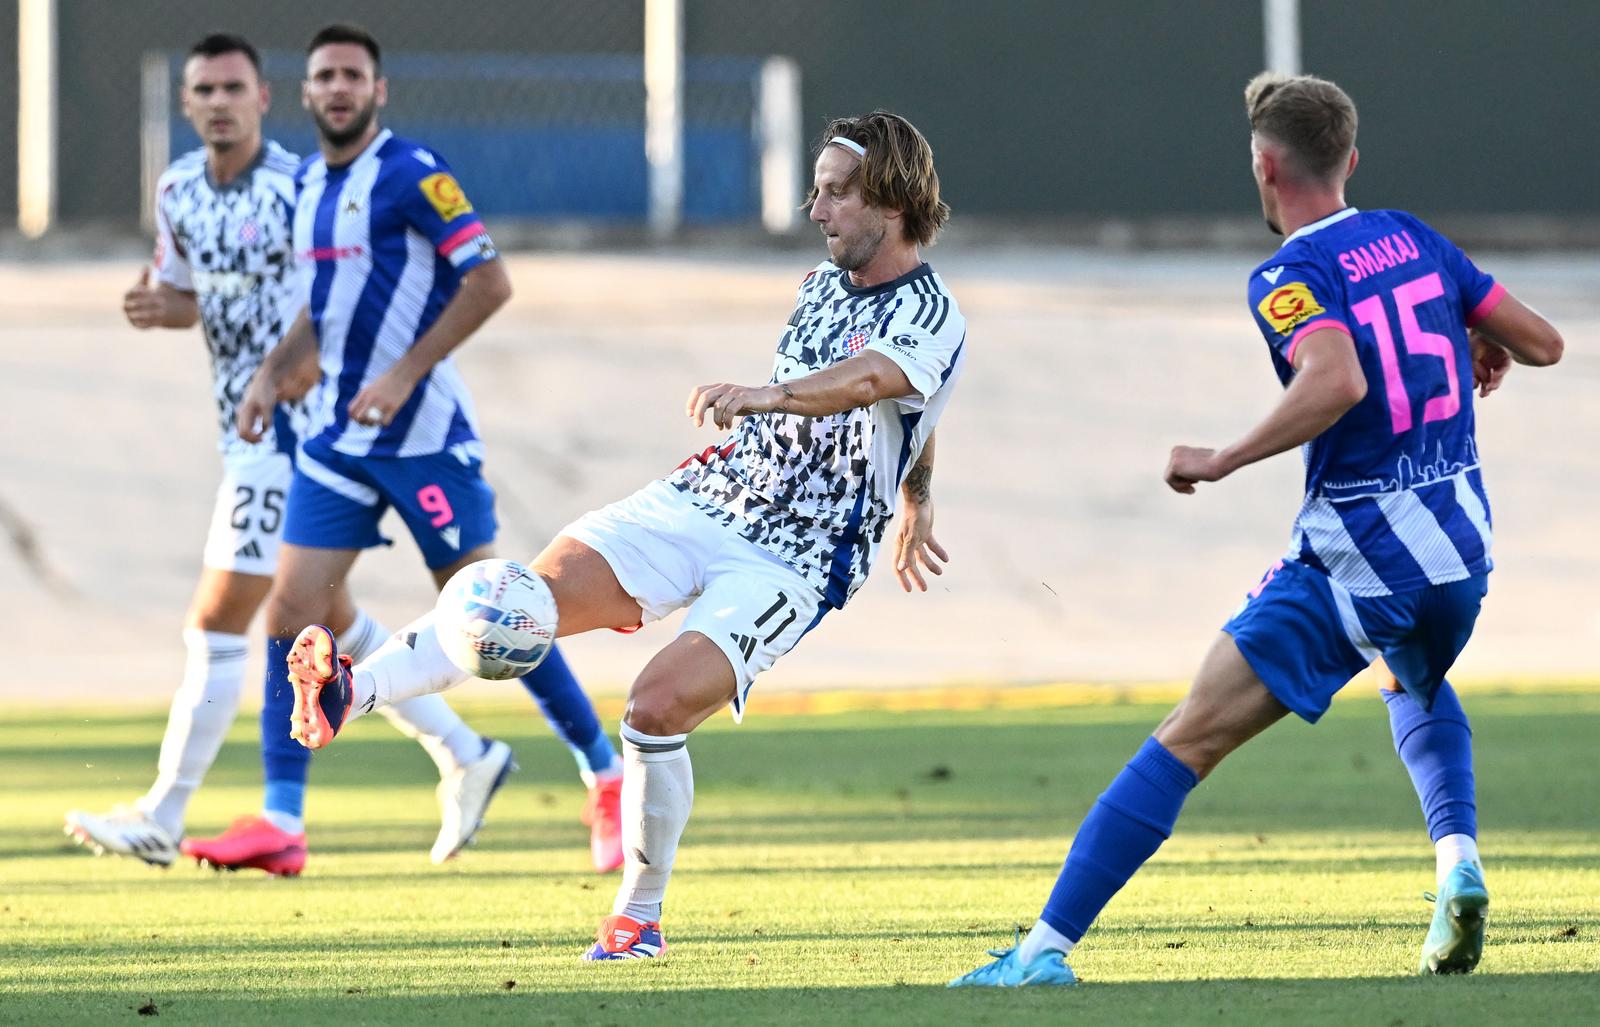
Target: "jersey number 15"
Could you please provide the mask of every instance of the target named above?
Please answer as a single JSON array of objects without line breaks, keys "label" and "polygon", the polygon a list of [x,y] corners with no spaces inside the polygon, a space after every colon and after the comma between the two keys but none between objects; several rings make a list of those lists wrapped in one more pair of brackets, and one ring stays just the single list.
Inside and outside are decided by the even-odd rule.
[{"label": "jersey number 15", "polygon": [[[1416,356],[1434,356],[1443,360],[1448,388],[1447,395],[1427,398],[1423,410],[1422,423],[1448,419],[1459,413],[1461,402],[1454,344],[1448,336],[1424,331],[1419,324],[1415,308],[1446,294],[1439,274],[1434,272],[1395,287],[1391,294],[1398,312],[1401,335],[1408,354]],[[1372,328],[1375,333],[1384,374],[1386,395],[1394,434],[1400,434],[1413,428],[1412,402],[1407,392],[1391,325],[1381,296],[1374,295],[1350,307],[1359,323]]]}]

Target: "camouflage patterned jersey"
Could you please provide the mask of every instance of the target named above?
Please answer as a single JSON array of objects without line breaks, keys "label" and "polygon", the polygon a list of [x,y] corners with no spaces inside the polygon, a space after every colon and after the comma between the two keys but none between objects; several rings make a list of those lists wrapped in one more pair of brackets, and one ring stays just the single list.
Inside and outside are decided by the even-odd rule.
[{"label": "camouflage patterned jersey", "polygon": [[208,173],[204,149],[193,151],[176,160],[162,175],[157,185],[157,243],[154,261],[156,280],[195,294],[212,364],[216,405],[223,452],[291,449],[294,442],[288,423],[300,420],[301,411],[280,406],[274,432],[253,447],[239,439],[234,426],[236,408],[249,381],[268,351],[280,340],[305,302],[305,283],[296,270],[291,235],[296,157],[271,141],[265,141],[255,164],[225,186],[217,186]]},{"label": "camouflage patterned jersey", "polygon": [[915,389],[912,395],[821,418],[774,413],[745,417],[724,443],[690,459],[666,479],[708,514],[801,573],[835,609],[843,606],[861,584],[897,506],[899,488],[942,413],[964,361],[965,320],[938,275],[926,264],[893,281],[865,289],[851,286],[847,273],[826,261],[810,273],[800,287],[797,305],[778,343],[771,383],[803,377],[868,349],[884,354],[904,371]]}]

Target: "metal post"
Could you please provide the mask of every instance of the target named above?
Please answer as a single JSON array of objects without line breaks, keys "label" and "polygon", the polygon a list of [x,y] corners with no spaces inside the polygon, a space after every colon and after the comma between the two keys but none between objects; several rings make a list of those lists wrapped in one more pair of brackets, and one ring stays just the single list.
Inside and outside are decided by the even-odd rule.
[{"label": "metal post", "polygon": [[56,0],[18,0],[18,122],[17,133],[18,199],[17,226],[24,236],[37,239],[48,230],[55,216],[57,183]]},{"label": "metal post", "polygon": [[141,65],[140,121],[141,221],[146,232],[155,232],[155,192],[157,183],[171,158],[171,76],[169,59],[164,52],[150,51],[145,53]]},{"label": "metal post", "polygon": [[1263,0],[1265,56],[1267,70],[1287,75],[1297,75],[1301,73],[1301,37],[1299,23],[1299,0]]},{"label": "metal post", "polygon": [[760,156],[760,199],[763,224],[769,232],[777,234],[793,231],[798,221],[798,204],[803,193],[802,178],[803,133],[801,109],[801,79],[798,63],[790,57],[773,56],[763,62],[759,80],[758,113]]},{"label": "metal post", "polygon": [[649,177],[648,216],[652,233],[660,239],[672,235],[681,224],[684,186],[683,123],[683,0],[645,0],[644,71],[646,94],[645,146]]}]

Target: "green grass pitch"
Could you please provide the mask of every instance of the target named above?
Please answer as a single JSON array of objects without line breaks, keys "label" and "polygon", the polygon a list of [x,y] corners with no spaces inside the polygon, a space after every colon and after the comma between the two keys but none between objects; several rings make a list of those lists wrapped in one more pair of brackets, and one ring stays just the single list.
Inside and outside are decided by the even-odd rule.
[{"label": "green grass pitch", "polygon": [[[1600,1022],[1600,749],[1594,745],[1600,690],[1466,691],[1476,730],[1482,837],[1493,904],[1483,967],[1469,978],[1411,977],[1430,911],[1419,892],[1432,886],[1432,855],[1410,786],[1392,752],[1382,703],[1361,686],[1317,727],[1283,723],[1224,765],[1190,800],[1175,836],[1109,909],[1071,962],[1087,984],[1075,990],[947,991],[942,986],[1037,915],[1077,820],[1165,709],[1146,702],[1076,707],[763,716],[759,701],[742,728],[719,716],[692,743],[699,792],[664,919],[670,954],[656,963],[585,965],[577,959],[610,903],[616,879],[590,874],[572,762],[528,707],[506,703],[465,707],[470,721],[515,745],[522,768],[498,799],[477,845],[449,867],[431,868],[425,856],[435,828],[432,768],[420,751],[371,717],[316,759],[310,803],[311,862],[297,881],[89,857],[59,833],[63,810],[131,799],[149,783],[164,711],[9,710],[0,739],[0,1022],[108,1024],[158,1013],[164,1023],[596,1023],[1017,1023],[1019,1016],[1088,1023],[1498,1024]],[[243,719],[191,811],[191,828],[208,834],[259,801],[253,718]]]}]

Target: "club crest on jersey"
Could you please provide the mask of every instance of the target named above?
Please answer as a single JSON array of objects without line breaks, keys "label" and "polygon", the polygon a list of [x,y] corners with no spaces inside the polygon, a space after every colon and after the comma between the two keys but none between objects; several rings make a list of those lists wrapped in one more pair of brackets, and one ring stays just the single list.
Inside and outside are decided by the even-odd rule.
[{"label": "club crest on jersey", "polygon": [[1302,282],[1291,282],[1272,291],[1258,304],[1258,311],[1274,330],[1280,334],[1286,334],[1315,315],[1324,313],[1325,309],[1315,298],[1307,284]]},{"label": "club crest on jersey", "polygon": [[453,176],[445,172],[440,172],[424,177],[419,183],[419,187],[430,204],[435,209],[442,221],[449,222],[462,215],[473,212],[473,208]]},{"label": "club crest on jersey", "polygon": [[867,346],[872,336],[875,324],[847,329],[841,334],[840,339],[844,357],[854,356]]}]

